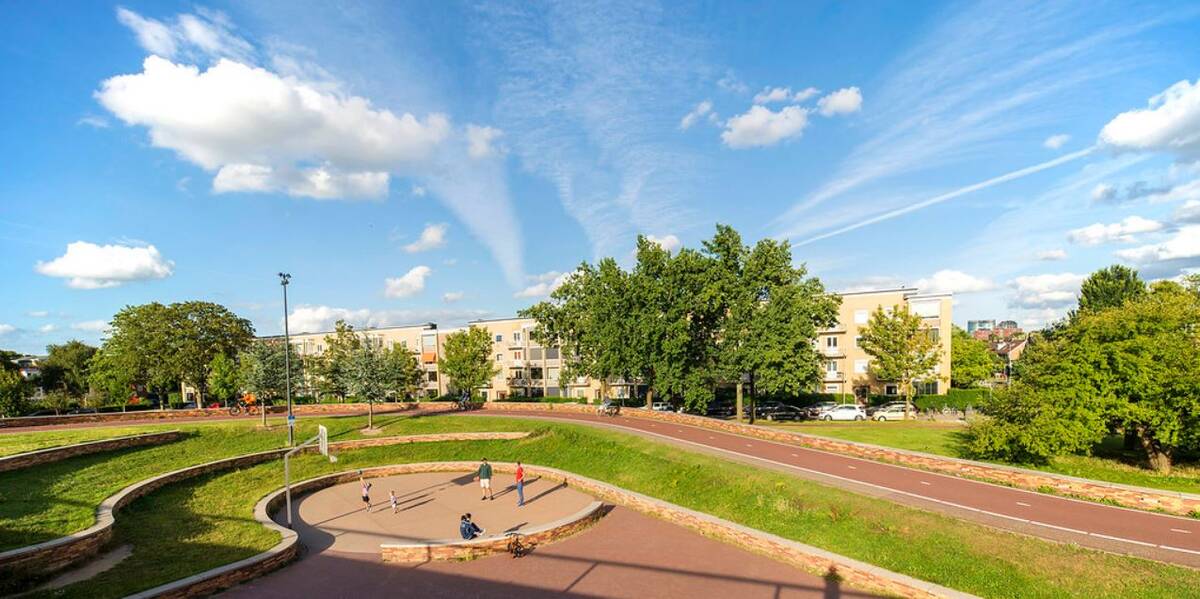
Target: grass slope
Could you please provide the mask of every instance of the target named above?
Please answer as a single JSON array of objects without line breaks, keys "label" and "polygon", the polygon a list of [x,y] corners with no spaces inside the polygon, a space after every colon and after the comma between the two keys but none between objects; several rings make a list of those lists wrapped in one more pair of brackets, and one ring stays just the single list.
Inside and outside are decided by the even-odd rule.
[{"label": "grass slope", "polygon": [[[572,425],[499,418],[458,418],[441,416],[392,422],[389,434],[452,429],[499,430],[517,428],[536,431],[534,436],[520,441],[459,442],[382,447],[339,453],[340,463],[330,464],[319,456],[303,456],[294,463],[297,480],[329,472],[390,463],[441,460],[517,460],[561,468],[930,581],[988,597],[1197,597],[1200,581],[1199,571],[1040,541],[842,491],[781,474],[702,455],[627,434]],[[257,524],[251,514],[256,501],[280,485],[280,464],[270,463],[173,485],[138,500],[118,518],[116,542],[133,544],[133,555],[118,568],[56,594],[69,597],[117,597],[252,555],[274,545],[278,537]],[[228,446],[240,432],[204,430],[200,438],[217,433]],[[114,454],[109,460],[119,465],[131,456]]]}]

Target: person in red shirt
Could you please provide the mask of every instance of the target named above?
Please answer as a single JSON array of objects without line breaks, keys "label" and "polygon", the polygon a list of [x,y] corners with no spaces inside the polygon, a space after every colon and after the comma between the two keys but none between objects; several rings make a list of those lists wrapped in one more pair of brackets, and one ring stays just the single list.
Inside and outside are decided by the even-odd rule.
[{"label": "person in red shirt", "polygon": [[515,478],[516,482],[516,488],[518,499],[518,507],[523,506],[524,502],[523,488],[524,482],[524,470],[522,464],[518,461],[516,464]]}]

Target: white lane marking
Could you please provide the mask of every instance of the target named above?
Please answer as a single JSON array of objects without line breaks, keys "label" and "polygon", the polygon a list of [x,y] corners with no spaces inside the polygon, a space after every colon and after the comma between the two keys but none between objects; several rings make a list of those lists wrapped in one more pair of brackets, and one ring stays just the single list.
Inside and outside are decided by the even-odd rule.
[{"label": "white lane marking", "polygon": [[752,447],[752,444],[747,443],[746,446],[747,447]]},{"label": "white lane marking", "polygon": [[[1135,540],[1072,529],[1014,516],[1003,514],[918,494],[800,466],[711,446],[671,436],[643,431],[647,435],[657,436],[680,444],[691,445],[708,450],[744,456],[753,460],[809,473],[821,477],[825,477],[901,495],[1012,521],[1116,541],[1152,547],[1170,551],[1200,555],[1200,551],[1165,545],[1158,545]],[[1110,509],[1118,509],[1156,516],[1183,519],[1187,518],[1165,514],[1152,514],[1139,510],[1114,506],[1103,506]],[[999,486],[941,474],[933,473],[937,476],[992,486]],[[1051,495],[1050,497],[1092,505],[1096,503]],[[606,424],[601,422],[598,426],[606,426],[614,428],[633,428],[615,424]],[[806,448],[806,450],[820,452],[839,457],[847,457],[835,453]],[[1005,488],[1008,490],[1032,493],[1036,492],[1012,488]],[[539,416],[548,419],[557,419],[553,416]],[[573,420],[559,417],[558,420]],[[787,445],[782,443],[772,443],[779,445]]]},{"label": "white lane marking", "polygon": [[933,484],[927,481],[918,481],[923,485],[930,486]]},{"label": "white lane marking", "polygon": [[1185,534],[1191,534],[1191,531],[1182,529],[1174,528],[1169,529],[1173,532]]},{"label": "white lane marking", "polygon": [[857,469],[857,467],[852,465],[850,465],[846,466],[850,469],[855,470]]},{"label": "white lane marking", "polygon": [[791,456],[794,457],[799,457],[799,455],[795,453],[791,453]]},{"label": "white lane marking", "polygon": [[1028,503],[1017,501],[1016,504],[1025,507],[1030,507],[1032,506]]}]

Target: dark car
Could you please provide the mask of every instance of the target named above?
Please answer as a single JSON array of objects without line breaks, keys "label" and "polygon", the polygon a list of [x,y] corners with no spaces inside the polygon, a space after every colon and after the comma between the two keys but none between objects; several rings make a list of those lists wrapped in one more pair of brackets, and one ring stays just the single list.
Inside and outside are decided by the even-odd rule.
[{"label": "dark car", "polygon": [[705,415],[711,417],[732,417],[735,413],[735,405],[731,402],[723,401],[709,403],[705,411]]},{"label": "dark car", "polygon": [[[778,401],[764,401],[756,404],[754,413],[756,419],[763,419],[771,421],[788,420],[798,420],[804,417],[804,412],[798,408],[783,403]],[[746,415],[749,415],[749,406],[745,410]]]},{"label": "dark car", "polygon": [[820,402],[805,409],[805,416],[810,419],[816,419],[820,413],[836,406],[836,402],[828,401]]}]

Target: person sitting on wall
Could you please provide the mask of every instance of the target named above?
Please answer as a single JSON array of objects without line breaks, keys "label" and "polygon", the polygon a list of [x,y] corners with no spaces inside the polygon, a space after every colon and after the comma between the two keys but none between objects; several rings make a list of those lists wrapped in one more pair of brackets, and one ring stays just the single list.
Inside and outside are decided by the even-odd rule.
[{"label": "person sitting on wall", "polygon": [[471,540],[482,535],[485,531],[476,525],[471,519],[471,513],[462,514],[460,521],[460,534],[464,540]]}]

